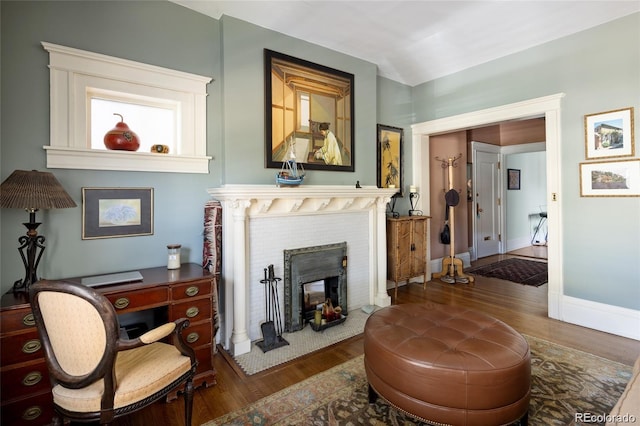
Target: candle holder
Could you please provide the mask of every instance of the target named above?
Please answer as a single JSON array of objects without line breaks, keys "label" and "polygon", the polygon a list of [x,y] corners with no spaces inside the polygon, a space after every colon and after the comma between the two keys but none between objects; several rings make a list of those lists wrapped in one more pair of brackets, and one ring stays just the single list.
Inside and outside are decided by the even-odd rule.
[{"label": "candle holder", "polygon": [[417,189],[413,186],[410,187],[409,199],[411,207],[412,208],[408,211],[409,216],[421,216],[422,212],[418,210],[416,210],[416,207],[420,197],[420,195],[417,191]]}]

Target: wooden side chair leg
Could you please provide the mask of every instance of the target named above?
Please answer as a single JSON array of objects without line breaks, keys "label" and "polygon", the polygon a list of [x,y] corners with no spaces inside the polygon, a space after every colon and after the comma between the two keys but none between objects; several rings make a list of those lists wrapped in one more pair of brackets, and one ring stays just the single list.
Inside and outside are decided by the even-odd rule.
[{"label": "wooden side chair leg", "polygon": [[185,426],[191,426],[193,406],[193,400],[194,388],[192,379],[189,379],[185,385],[184,397],[185,403]]}]

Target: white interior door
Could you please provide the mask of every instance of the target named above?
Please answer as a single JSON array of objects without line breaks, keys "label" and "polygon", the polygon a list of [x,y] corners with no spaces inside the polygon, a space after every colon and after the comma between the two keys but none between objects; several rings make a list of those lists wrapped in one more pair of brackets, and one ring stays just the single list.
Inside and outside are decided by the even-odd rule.
[{"label": "white interior door", "polygon": [[477,259],[499,253],[500,247],[500,182],[499,169],[500,153],[476,151],[474,166],[475,179],[474,188],[474,242]]}]

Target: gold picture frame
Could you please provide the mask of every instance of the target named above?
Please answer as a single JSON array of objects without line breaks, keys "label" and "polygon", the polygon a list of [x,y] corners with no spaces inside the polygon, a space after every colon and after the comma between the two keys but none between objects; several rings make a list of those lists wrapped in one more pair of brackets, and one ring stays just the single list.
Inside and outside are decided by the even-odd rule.
[{"label": "gold picture frame", "polygon": [[640,159],[630,159],[626,160],[595,162],[586,162],[580,163],[580,193],[581,197],[640,197]]},{"label": "gold picture frame", "polygon": [[608,158],[631,157],[635,156],[634,125],[634,107],[629,107],[615,110],[586,115],[584,116],[585,136],[585,155],[587,160],[592,159]]},{"label": "gold picture frame", "polygon": [[403,172],[403,129],[396,127],[379,124],[377,126],[377,187],[382,188],[397,188],[400,196],[403,196],[403,185],[404,179]]}]

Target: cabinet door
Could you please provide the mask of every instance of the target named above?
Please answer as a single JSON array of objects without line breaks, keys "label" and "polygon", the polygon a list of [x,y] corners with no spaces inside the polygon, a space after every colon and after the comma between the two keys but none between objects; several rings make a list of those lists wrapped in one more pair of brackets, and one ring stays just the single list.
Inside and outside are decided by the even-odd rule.
[{"label": "cabinet door", "polygon": [[412,239],[412,250],[411,254],[412,258],[412,265],[411,275],[414,276],[426,273],[426,248],[427,220],[413,220]]},{"label": "cabinet door", "polygon": [[397,280],[403,280],[409,278],[411,274],[412,266],[412,245],[411,241],[412,237],[412,224],[410,220],[396,221],[398,240],[397,238],[398,243],[397,250],[398,275]]}]

